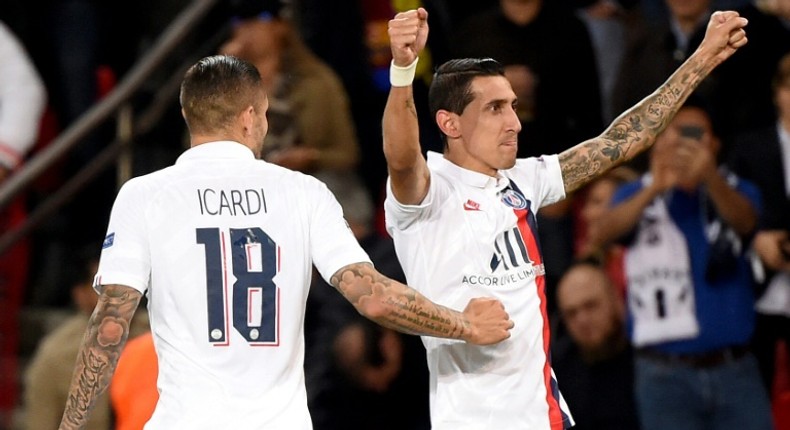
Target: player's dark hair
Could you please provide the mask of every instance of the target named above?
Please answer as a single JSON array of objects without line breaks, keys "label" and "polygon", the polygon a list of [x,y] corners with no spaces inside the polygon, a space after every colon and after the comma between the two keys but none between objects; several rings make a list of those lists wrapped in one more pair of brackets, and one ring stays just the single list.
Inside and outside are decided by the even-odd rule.
[{"label": "player's dark hair", "polygon": [[252,64],[232,56],[216,55],[201,59],[187,71],[181,86],[180,101],[187,125],[191,133],[210,133],[225,129],[241,111],[250,106],[258,107],[262,99],[260,92],[262,91],[261,77],[258,71]]},{"label": "player's dark hair", "polygon": [[436,113],[440,110],[446,110],[460,115],[468,104],[475,98],[471,90],[471,83],[474,78],[484,76],[504,76],[504,68],[499,62],[490,58],[465,58],[450,60],[442,64],[435,72],[429,91],[429,106],[431,117],[435,118]]}]

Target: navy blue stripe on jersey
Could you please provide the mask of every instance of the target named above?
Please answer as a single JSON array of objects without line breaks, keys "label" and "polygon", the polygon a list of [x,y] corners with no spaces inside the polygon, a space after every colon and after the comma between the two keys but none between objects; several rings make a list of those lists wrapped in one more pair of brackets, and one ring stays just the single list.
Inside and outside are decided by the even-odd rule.
[{"label": "navy blue stripe on jersey", "polygon": [[[538,228],[536,218],[534,213],[531,209],[532,202],[530,200],[526,200],[527,223],[531,231],[539,252],[542,257],[542,250],[538,234]],[[510,188],[517,192],[523,196],[523,194],[517,185],[514,181],[510,180],[509,184],[507,188]]]},{"label": "navy blue stripe on jersey", "polygon": [[[551,376],[551,388],[552,394],[554,398],[559,399],[560,395],[557,382],[555,378]],[[564,425],[563,429],[567,429],[571,428],[570,423],[571,422],[570,418],[562,408],[559,408],[562,417],[562,421]]]},{"label": "navy blue stripe on jersey", "polygon": [[206,268],[206,292],[208,323],[208,341],[213,344],[226,344],[227,336],[227,329],[224,309],[225,297],[223,290],[222,252],[220,244],[221,236],[218,228],[201,228],[196,230],[196,243],[204,245]]}]

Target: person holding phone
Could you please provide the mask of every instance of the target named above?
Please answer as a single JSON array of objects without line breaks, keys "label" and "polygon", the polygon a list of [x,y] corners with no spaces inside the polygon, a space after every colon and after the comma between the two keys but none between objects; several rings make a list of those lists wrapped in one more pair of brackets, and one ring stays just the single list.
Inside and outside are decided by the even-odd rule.
[{"label": "person holding phone", "polygon": [[755,185],[717,167],[716,157],[720,144],[707,109],[695,100],[688,101],[657,140],[650,154],[650,171],[637,181],[622,186],[615,192],[610,209],[599,219],[598,232],[604,240],[621,240],[627,248],[625,264],[631,342],[636,349],[635,388],[637,407],[643,429],[772,429],[772,423],[769,400],[749,345],[755,326],[755,316],[750,265],[745,254],[756,227],[761,207],[760,194]]}]

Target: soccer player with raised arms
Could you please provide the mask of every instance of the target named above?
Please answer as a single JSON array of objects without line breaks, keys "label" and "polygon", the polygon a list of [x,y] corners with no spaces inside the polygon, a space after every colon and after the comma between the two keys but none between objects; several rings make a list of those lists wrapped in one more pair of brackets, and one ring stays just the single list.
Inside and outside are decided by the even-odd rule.
[{"label": "soccer player with raised arms", "polygon": [[516,159],[520,123],[515,108],[518,101],[499,63],[491,59],[460,59],[448,61],[436,70],[429,92],[430,111],[445,141],[443,154],[429,152],[426,160],[421,153],[417,115],[411,86],[417,62],[428,36],[428,13],[422,8],[397,14],[388,24],[393,61],[390,76],[392,85],[383,118],[384,148],[389,174],[385,205],[387,226],[409,283],[418,287],[426,297],[452,307],[480,295],[497,297],[503,302],[515,324],[510,338],[496,345],[472,345],[448,339],[424,338],[430,374],[431,419],[433,430],[488,429],[566,429],[574,424],[560,391],[549,360],[549,328],[543,260],[537,238],[535,215],[539,208],[552,203],[648,148],[700,82],[718,65],[746,44],[745,21],[735,12],[717,12],[712,15],[702,44],[657,91],[619,116],[603,133],[558,154],[526,159]]}]

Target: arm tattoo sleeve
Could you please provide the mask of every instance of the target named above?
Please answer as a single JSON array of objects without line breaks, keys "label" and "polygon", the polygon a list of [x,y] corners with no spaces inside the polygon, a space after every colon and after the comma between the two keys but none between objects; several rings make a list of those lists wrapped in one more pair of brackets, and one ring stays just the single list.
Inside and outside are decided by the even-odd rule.
[{"label": "arm tattoo sleeve", "polygon": [[572,192],[611,168],[631,159],[651,146],[655,139],[666,127],[688,97],[705,77],[711,72],[714,66],[703,62],[698,56],[692,55],[668,80],[653,93],[619,116],[601,135],[573,147],[561,153],[559,159],[567,194]]},{"label": "arm tattoo sleeve", "polygon": [[97,397],[104,392],[109,384],[121,351],[129,333],[130,322],[141,299],[141,293],[129,287],[117,285],[107,285],[104,289],[88,325],[81,349],[78,355],[63,417],[59,429],[83,429],[86,424]]},{"label": "arm tattoo sleeve", "polygon": [[458,339],[462,339],[469,330],[469,323],[461,313],[432,302],[418,292],[407,286],[386,277],[378,272],[368,263],[358,263],[343,267],[331,278],[331,282],[363,315],[384,326],[405,333]]}]

